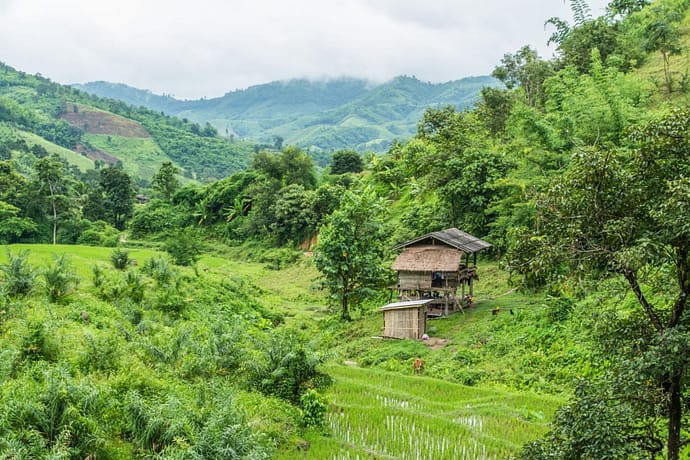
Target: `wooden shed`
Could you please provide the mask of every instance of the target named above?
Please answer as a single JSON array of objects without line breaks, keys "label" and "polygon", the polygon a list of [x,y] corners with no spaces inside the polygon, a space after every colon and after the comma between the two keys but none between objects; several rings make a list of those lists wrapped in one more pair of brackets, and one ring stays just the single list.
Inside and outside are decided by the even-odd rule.
[{"label": "wooden shed", "polygon": [[421,339],[426,332],[426,324],[427,318],[426,309],[426,305],[432,301],[431,299],[418,300],[392,303],[380,308],[384,316],[384,328],[383,337],[406,339]]},{"label": "wooden shed", "polygon": [[427,311],[431,315],[447,314],[458,309],[462,310],[463,299],[471,298],[474,293],[474,280],[478,280],[476,264],[478,251],[491,247],[489,243],[455,228],[430,233],[398,245],[393,249],[403,249],[394,262],[392,268],[398,272],[398,281],[395,287],[401,302],[430,299]]}]

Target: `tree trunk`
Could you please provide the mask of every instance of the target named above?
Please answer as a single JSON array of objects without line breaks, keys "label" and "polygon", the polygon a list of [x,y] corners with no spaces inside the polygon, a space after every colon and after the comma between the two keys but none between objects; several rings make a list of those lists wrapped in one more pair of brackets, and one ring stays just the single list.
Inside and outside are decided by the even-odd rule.
[{"label": "tree trunk", "polygon": [[351,317],[350,317],[348,305],[349,285],[348,280],[343,277],[343,288],[341,302],[342,311],[341,312],[341,319],[348,321],[351,321]]},{"label": "tree trunk", "polygon": [[342,298],[342,310],[341,317],[343,320],[350,321],[351,319],[348,308],[348,300],[346,295],[344,294]]},{"label": "tree trunk", "polygon": [[681,429],[682,407],[681,403],[682,399],[682,375],[680,372],[670,377],[667,390],[668,398],[668,427],[667,454],[668,460],[679,460],[681,445]]},{"label": "tree trunk", "polygon": [[53,216],[53,245],[57,244],[56,243],[56,235],[57,219],[57,215],[55,201],[53,198],[52,202]]}]

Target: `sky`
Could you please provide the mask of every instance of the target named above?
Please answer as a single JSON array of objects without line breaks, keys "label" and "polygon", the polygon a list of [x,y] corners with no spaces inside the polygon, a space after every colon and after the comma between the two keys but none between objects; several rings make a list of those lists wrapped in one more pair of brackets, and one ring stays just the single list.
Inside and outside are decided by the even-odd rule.
[{"label": "sky", "polygon": [[[513,53],[524,45],[531,45],[544,57],[551,57],[555,50],[545,47],[553,28],[543,26],[547,19],[556,16],[571,22],[570,2],[561,0],[127,0],[0,0],[0,61],[29,74],[38,73],[57,82],[67,84],[102,80],[121,83],[182,99],[215,98],[231,91],[272,81],[296,78],[322,79],[348,76],[383,82],[399,75],[414,76],[422,81],[443,82],[470,76],[488,75],[506,53]],[[589,0],[593,16],[602,15],[608,0]]]}]

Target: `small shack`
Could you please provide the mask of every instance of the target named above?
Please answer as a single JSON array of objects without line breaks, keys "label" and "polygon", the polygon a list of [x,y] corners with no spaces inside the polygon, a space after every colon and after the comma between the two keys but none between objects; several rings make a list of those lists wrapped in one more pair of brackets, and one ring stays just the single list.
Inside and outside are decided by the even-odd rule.
[{"label": "small shack", "polygon": [[474,295],[474,280],[478,280],[476,263],[478,251],[491,247],[489,243],[455,228],[433,232],[395,246],[394,250],[403,249],[394,262],[392,268],[398,272],[398,283],[392,288],[398,291],[398,297],[401,302],[430,299],[427,306],[427,314],[434,316],[446,315],[458,309],[462,310],[462,302]]},{"label": "small shack", "polygon": [[384,316],[384,337],[406,339],[421,339],[426,332],[427,315],[426,306],[433,299],[418,300],[392,303],[380,308]]}]

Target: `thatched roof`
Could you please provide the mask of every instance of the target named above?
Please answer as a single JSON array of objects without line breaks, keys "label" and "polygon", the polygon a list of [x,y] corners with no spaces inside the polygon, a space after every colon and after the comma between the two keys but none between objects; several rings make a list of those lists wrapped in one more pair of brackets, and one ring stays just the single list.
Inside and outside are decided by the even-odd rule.
[{"label": "thatched roof", "polygon": [[487,248],[491,247],[491,244],[456,228],[452,228],[444,230],[432,232],[417,238],[395,246],[393,249],[399,249],[411,246],[415,246],[434,245],[439,244],[443,246],[449,246],[468,254],[475,253]]},{"label": "thatched roof", "polygon": [[456,249],[445,246],[415,246],[408,247],[397,257],[392,266],[393,270],[400,271],[443,272],[454,272],[458,270],[460,265],[463,253]]}]

